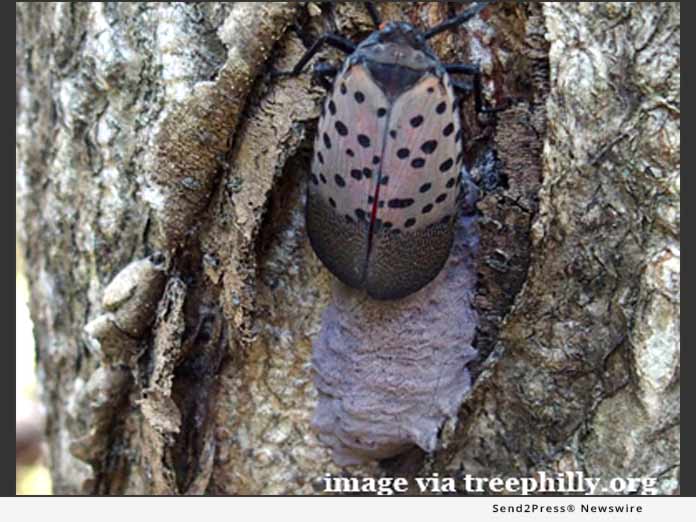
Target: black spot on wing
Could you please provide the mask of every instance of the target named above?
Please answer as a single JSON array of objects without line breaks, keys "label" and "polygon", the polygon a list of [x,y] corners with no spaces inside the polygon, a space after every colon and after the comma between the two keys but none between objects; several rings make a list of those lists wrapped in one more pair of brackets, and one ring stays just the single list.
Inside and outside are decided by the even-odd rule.
[{"label": "black spot on wing", "polygon": [[412,127],[416,128],[420,126],[423,123],[424,119],[422,115],[418,115],[410,120],[410,123]]},{"label": "black spot on wing", "polygon": [[428,140],[430,141],[426,141],[421,147],[421,150],[426,154],[431,154],[437,149],[438,143],[436,140]]},{"label": "black spot on wing", "polygon": [[451,158],[449,158],[440,165],[439,168],[440,172],[444,173],[450,170],[454,164],[454,160]]},{"label": "black spot on wing", "polygon": [[395,198],[388,201],[388,207],[392,209],[396,209],[407,208],[413,205],[416,202],[410,198],[403,199]]}]

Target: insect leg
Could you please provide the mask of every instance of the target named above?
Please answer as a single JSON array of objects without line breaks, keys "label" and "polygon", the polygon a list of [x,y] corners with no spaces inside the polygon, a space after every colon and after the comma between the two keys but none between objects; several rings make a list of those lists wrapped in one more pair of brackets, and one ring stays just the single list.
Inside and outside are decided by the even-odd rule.
[{"label": "insect leg", "polygon": [[452,85],[456,94],[461,95],[468,95],[472,93],[474,89],[473,84],[469,82],[456,81],[452,80]]},{"label": "insect leg", "polygon": [[483,2],[479,2],[474,6],[463,12],[459,15],[449,19],[434,27],[426,31],[424,34],[425,39],[428,39],[440,33],[456,27],[465,23],[475,16],[493,2],[491,1],[485,1]]},{"label": "insect leg", "polygon": [[307,50],[303,56],[295,66],[288,74],[292,76],[295,76],[300,74],[305,66],[321,49],[325,45],[329,45],[348,54],[352,53],[355,49],[355,44],[348,39],[332,33],[325,33],[319,37],[311,47]]},{"label": "insect leg", "polygon": [[470,64],[445,64],[445,68],[448,73],[453,74],[465,74],[473,76],[480,73],[480,69],[478,65]]},{"label": "insect leg", "polygon": [[[468,64],[449,64],[445,66],[446,71],[451,74],[464,74],[473,76],[473,91],[474,95],[476,112],[481,113],[495,113],[504,110],[508,107],[508,102],[500,107],[484,107],[483,101],[481,75],[480,69],[478,65]],[[471,92],[472,85],[470,85],[457,82],[453,82],[454,88],[466,93]]]},{"label": "insect leg", "polygon": [[376,28],[379,28],[382,22],[381,18],[377,9],[374,2],[365,2],[365,5],[372,20]]},{"label": "insect leg", "polygon": [[321,61],[315,64],[313,70],[313,78],[323,87],[327,90],[331,90],[332,86],[332,81],[340,69],[332,64]]}]

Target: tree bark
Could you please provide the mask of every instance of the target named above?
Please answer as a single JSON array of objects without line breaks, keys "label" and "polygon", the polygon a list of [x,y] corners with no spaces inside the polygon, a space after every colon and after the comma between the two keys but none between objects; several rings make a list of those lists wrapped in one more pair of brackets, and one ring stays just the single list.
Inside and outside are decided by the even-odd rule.
[{"label": "tree bark", "polygon": [[[342,472],[310,426],[317,399],[310,361],[325,307],[336,298],[336,284],[313,254],[304,230],[304,186],[323,91],[306,74],[296,78],[272,78],[270,69],[290,69],[307,45],[289,26],[296,24],[312,35],[333,29],[359,42],[373,29],[366,11],[355,3],[135,3],[17,4],[17,173],[18,235],[26,259],[55,493],[67,494],[305,494],[321,491],[321,477]],[[489,104],[512,103],[496,117],[475,116],[472,99],[462,103],[467,159],[480,190],[475,308],[478,318],[471,389],[456,417],[444,424],[436,452],[415,450],[387,461],[348,468],[352,476],[405,475],[520,477],[579,470],[593,477],[655,477],[660,494],[679,492],[679,328],[680,8],[678,3],[515,3],[496,3],[462,29],[435,37],[431,44],[443,61],[480,62]],[[385,3],[379,3],[382,16],[428,27],[463,9],[454,3]],[[340,54],[328,49],[319,57],[338,62]]]}]

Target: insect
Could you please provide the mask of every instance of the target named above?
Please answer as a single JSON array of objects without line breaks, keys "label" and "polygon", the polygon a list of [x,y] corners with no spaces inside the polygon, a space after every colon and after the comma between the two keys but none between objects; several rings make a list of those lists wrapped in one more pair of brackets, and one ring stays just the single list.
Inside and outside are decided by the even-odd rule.
[{"label": "insect", "polygon": [[[421,289],[436,277],[446,262],[452,245],[461,184],[460,171],[463,165],[463,132],[460,124],[458,95],[474,93],[476,112],[495,112],[502,109],[484,108],[481,91],[481,74],[478,66],[469,64],[443,64],[426,43],[429,38],[465,23],[485,8],[490,2],[479,2],[459,15],[425,31],[403,22],[382,23],[374,3],[364,2],[377,29],[357,46],[349,40],[333,33],[324,34],[311,46],[289,74],[298,75],[315,54],[326,44],[349,54],[340,68],[321,62],[315,66],[314,73],[329,91],[323,104],[315,142],[307,193],[306,225],[311,245],[323,264],[341,281],[351,287],[366,290],[369,296],[378,299],[401,299]],[[472,76],[473,82],[456,81],[451,77],[455,74]]]}]

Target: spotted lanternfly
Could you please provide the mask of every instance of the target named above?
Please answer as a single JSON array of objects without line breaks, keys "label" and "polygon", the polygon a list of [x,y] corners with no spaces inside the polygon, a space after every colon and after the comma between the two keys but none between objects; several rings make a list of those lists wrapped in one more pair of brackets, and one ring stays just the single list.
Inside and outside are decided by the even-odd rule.
[{"label": "spotted lanternfly", "polygon": [[[350,54],[339,69],[322,63],[315,66],[315,73],[330,89],[321,111],[308,185],[306,223],[310,242],[319,258],[336,277],[349,286],[364,290],[376,299],[399,299],[419,290],[437,276],[447,260],[452,244],[463,160],[463,143],[457,95],[473,91],[478,112],[494,111],[482,108],[480,74],[477,66],[464,64],[444,65],[425,42],[428,38],[463,23],[477,14],[490,2],[479,3],[458,16],[424,32],[407,23],[399,22],[381,23],[374,4],[365,2],[378,29],[358,45],[334,34],[325,34],[311,47],[290,74],[298,74],[324,43]],[[454,81],[449,74],[466,74],[473,77],[473,84]]]}]

